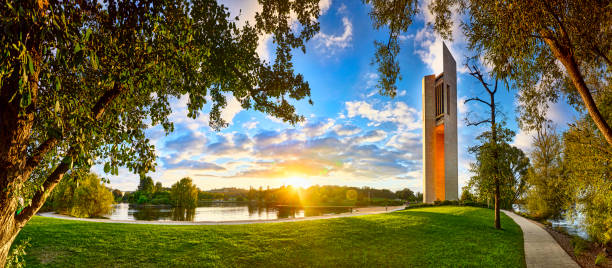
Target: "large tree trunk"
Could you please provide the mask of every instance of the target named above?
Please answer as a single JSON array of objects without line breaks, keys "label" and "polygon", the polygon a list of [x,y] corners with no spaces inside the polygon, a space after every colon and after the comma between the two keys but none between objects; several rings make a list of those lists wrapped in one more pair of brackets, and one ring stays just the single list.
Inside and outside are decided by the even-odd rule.
[{"label": "large tree trunk", "polygon": [[545,38],[551,35],[544,31],[545,41],[551,49],[556,58],[564,65],[568,74],[581,97],[590,116],[595,123],[598,129],[599,129],[610,146],[612,146],[612,129],[603,117],[598,109],[591,93],[587,86],[579,67],[570,49],[561,45],[553,38]]},{"label": "large tree trunk", "polygon": [[5,202],[0,203],[0,267],[4,267],[12,244],[20,230],[21,230],[16,223],[15,218],[15,211],[18,204],[12,199],[8,200],[5,200]]}]

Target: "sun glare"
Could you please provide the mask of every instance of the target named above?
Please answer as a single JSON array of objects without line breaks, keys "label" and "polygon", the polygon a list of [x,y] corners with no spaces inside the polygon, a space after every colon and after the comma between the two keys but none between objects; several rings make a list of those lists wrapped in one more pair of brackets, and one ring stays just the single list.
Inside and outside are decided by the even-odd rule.
[{"label": "sun glare", "polygon": [[294,187],[301,187],[305,189],[306,188],[310,187],[312,184],[309,180],[299,177],[292,177],[283,180],[283,184],[288,185],[290,185]]}]

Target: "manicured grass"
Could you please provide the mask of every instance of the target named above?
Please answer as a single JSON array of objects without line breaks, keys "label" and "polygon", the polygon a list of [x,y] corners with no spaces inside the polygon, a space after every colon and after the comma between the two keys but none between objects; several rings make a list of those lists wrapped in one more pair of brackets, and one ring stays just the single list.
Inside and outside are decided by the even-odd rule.
[{"label": "manicured grass", "polygon": [[370,267],[387,266],[416,267],[427,266],[431,267],[450,266],[524,267],[523,240],[520,227],[502,213],[502,230],[494,230],[493,225],[493,210],[480,208],[444,206],[420,208],[385,214],[296,222],[221,226],[173,226],[82,222],[49,218],[35,217],[22,231],[16,241],[31,238],[26,259],[28,266],[121,266],[141,267],[162,266],[223,266],[263,266],[267,267],[280,266],[292,267],[311,266],[365,266]]}]

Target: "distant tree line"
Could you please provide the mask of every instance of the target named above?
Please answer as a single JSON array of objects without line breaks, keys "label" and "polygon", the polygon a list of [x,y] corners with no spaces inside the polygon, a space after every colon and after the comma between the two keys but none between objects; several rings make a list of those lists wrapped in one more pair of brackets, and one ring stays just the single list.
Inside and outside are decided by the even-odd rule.
[{"label": "distant tree line", "polygon": [[185,207],[196,206],[198,202],[224,201],[229,202],[247,202],[263,204],[301,205],[347,205],[356,206],[379,205],[398,205],[408,202],[422,202],[422,193],[416,193],[407,188],[394,192],[387,189],[376,189],[368,187],[324,186],[315,185],[304,189],[291,186],[283,186],[276,188],[264,187],[245,189],[232,187],[203,191],[194,186],[190,178],[185,178],[168,188],[162,186],[161,182],[154,183],[150,177],[141,178],[137,191],[122,193],[118,190],[114,190],[116,202],[122,202],[135,204],[166,205]]},{"label": "distant tree line", "polygon": [[291,186],[283,186],[272,189],[268,188],[264,190],[261,186],[257,189],[251,187],[247,194],[246,199],[250,201],[265,204],[307,205],[344,205],[357,206],[380,205],[400,205],[406,202],[422,202],[422,194],[414,192],[407,188],[394,192],[387,189],[376,189],[368,187],[359,188],[355,187],[326,185],[324,186],[315,185],[304,189]]}]

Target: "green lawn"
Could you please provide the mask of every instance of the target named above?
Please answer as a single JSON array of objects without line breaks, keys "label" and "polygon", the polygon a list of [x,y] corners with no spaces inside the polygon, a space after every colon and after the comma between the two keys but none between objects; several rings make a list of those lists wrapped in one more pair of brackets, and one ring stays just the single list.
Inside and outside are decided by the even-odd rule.
[{"label": "green lawn", "polygon": [[287,266],[291,267],[310,266],[400,266],[404,267],[481,266],[524,267],[523,241],[520,227],[502,213],[502,225],[505,229],[497,231],[493,227],[493,210],[470,207],[443,206],[420,208],[385,214],[297,222],[220,226],[178,226],[96,223],[36,217],[22,230],[16,242],[31,237],[31,247],[27,249],[27,266],[45,265],[62,267],[71,266],[132,266],[139,267],[162,266]]}]

